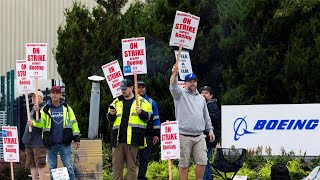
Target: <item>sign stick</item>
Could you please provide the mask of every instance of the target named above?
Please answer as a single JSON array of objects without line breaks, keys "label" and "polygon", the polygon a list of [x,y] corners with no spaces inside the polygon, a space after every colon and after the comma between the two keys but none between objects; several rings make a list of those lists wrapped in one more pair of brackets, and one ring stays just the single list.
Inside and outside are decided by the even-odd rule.
[{"label": "sign stick", "polygon": [[[35,101],[34,105],[37,106],[38,106],[38,79],[35,79]],[[39,118],[39,111],[36,111],[36,120],[40,119]]]},{"label": "sign stick", "polygon": [[134,86],[136,101],[136,106],[139,106],[138,97],[138,88],[137,79],[137,75],[138,74],[134,73]]},{"label": "sign stick", "polygon": [[[27,92],[25,92],[26,107],[27,111],[27,119],[30,120],[30,114],[29,101]],[[32,128],[33,127],[29,126],[29,132],[32,132]]]},{"label": "sign stick", "polygon": [[[171,159],[168,159],[168,174],[169,174],[169,180],[172,180],[172,171],[171,171]],[[169,120],[166,120],[166,122],[169,122]],[[180,52],[182,52],[180,51]],[[181,46],[180,46],[181,47]],[[182,49],[182,48],[181,49]]]},{"label": "sign stick", "polygon": [[11,159],[10,163],[11,171],[11,176],[12,180],[14,180],[13,166],[13,163]]},{"label": "sign stick", "polygon": [[[178,54],[176,59],[177,59],[175,64],[175,68],[178,68],[179,63],[182,49],[182,45],[180,45],[179,48]],[[173,73],[173,76],[175,82],[176,73]]]},{"label": "sign stick", "polygon": [[171,159],[168,159],[168,168],[169,180],[172,180],[172,176],[171,167]]}]

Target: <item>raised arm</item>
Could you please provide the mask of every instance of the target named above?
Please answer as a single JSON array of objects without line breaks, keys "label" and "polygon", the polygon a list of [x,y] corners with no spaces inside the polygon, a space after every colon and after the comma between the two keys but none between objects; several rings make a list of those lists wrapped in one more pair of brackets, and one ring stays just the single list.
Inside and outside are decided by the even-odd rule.
[{"label": "raised arm", "polygon": [[169,89],[172,96],[172,97],[176,100],[180,99],[182,92],[181,88],[178,85],[178,76],[177,78],[178,71],[178,67],[174,66],[173,65],[172,72],[172,76],[171,74]]}]

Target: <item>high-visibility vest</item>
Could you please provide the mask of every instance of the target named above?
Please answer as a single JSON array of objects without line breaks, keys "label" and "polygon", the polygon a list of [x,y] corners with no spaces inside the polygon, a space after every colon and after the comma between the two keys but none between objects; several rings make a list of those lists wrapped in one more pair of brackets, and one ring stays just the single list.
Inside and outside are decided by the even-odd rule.
[{"label": "high-visibility vest", "polygon": [[[72,142],[72,140],[77,141],[75,142],[80,142],[80,131],[79,129],[77,120],[71,107],[66,104],[63,104],[62,109],[63,107],[63,128],[64,138],[63,142],[68,144]],[[46,147],[51,146],[51,136],[50,132],[51,128],[51,111],[48,105],[46,105],[40,110],[41,118],[38,120],[34,120],[32,125],[39,128],[43,128],[43,140]]]},{"label": "high-visibility vest", "polygon": [[[146,146],[145,139],[145,134],[147,123],[140,119],[138,114],[136,112],[136,100],[134,100],[131,106],[130,110],[130,114],[128,122],[127,133],[127,144],[130,144],[140,146]],[[119,101],[119,99],[118,98],[113,101],[111,105],[116,108],[116,118],[114,122],[112,131],[113,131],[112,141],[112,145],[114,145],[118,144],[119,140],[119,135],[120,127],[123,111],[123,101]],[[150,120],[152,113],[152,106],[149,104],[150,103],[140,96],[138,96],[138,100],[140,108],[149,114],[149,116],[148,120]]]}]

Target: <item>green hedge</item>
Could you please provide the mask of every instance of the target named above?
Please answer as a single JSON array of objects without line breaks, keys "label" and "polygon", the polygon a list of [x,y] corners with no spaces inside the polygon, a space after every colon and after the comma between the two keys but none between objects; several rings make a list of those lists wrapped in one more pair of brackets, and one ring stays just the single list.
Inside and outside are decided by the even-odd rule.
[{"label": "green hedge", "polygon": [[[266,153],[269,155],[262,155],[263,147],[259,147],[255,150],[247,150],[247,157],[242,167],[237,174],[247,176],[249,180],[257,179],[262,180],[270,180],[271,167],[278,163],[282,163],[286,165],[290,173],[290,175],[293,180],[300,179],[307,176],[313,168],[320,165],[320,156],[312,158],[310,161],[306,161],[306,155],[301,155],[297,156],[292,152],[287,152],[283,149],[281,155],[274,156],[271,152],[271,148],[266,148]],[[148,179],[152,179],[163,180],[168,179],[168,165],[167,161],[163,161],[153,161],[149,163],[148,170],[146,175]],[[111,160],[111,155],[110,150],[104,150],[104,157],[106,157],[104,160],[106,164],[103,175],[103,179],[106,180],[112,179],[112,172],[110,163],[107,159]],[[179,180],[179,170],[177,165],[179,161],[174,160],[171,167],[172,171],[172,180]],[[195,165],[193,161],[189,169],[189,179],[195,179],[194,173]],[[215,179],[219,180],[223,179],[216,174]],[[104,145],[104,148],[110,149],[110,147]],[[228,173],[227,176],[230,177],[233,173]],[[124,170],[124,178],[126,175],[126,170]]]}]

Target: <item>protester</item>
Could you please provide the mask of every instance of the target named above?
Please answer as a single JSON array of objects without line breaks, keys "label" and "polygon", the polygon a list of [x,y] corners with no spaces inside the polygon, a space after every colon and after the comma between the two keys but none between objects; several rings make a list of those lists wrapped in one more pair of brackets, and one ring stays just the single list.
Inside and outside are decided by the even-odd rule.
[{"label": "protester", "polygon": [[[40,128],[32,127],[32,132],[29,132],[29,127],[28,123],[26,123],[25,130],[22,138],[22,142],[25,144],[26,162],[26,167],[30,169],[32,180],[38,180],[38,176],[40,180],[44,180],[45,176],[46,156],[46,149],[43,144],[42,139],[42,129]],[[44,96],[42,92],[38,90],[38,102],[36,106],[36,97],[35,93],[32,93],[32,100],[33,108],[30,113],[31,118],[35,115],[36,111],[38,111],[46,104],[43,100]],[[28,99],[25,100],[28,101]]]},{"label": "protester", "polygon": [[75,180],[75,175],[72,162],[71,145],[73,140],[76,151],[80,146],[80,132],[77,120],[73,111],[71,107],[62,99],[61,100],[62,94],[60,86],[53,86],[50,91],[50,95],[51,99],[41,110],[41,117],[38,121],[34,119],[32,122],[28,121],[28,124],[39,128],[43,128],[43,142],[46,148],[48,153],[48,159],[50,175],[50,179],[53,180],[52,174],[51,170],[57,168],[57,156],[59,152],[61,159],[64,167],[67,167],[70,180]]},{"label": "protester", "polygon": [[208,86],[205,86],[200,88],[200,92],[201,94],[205,99],[206,100],[210,118],[211,118],[211,122],[214,128],[215,140],[216,141],[210,142],[210,141],[208,133],[204,132],[206,135],[206,142],[208,150],[207,156],[208,160],[204,175],[204,180],[211,180],[213,179],[210,162],[213,150],[216,146],[218,141],[221,137],[221,113],[217,103],[217,99],[215,98],[214,97],[214,93],[212,88]]},{"label": "protester", "polygon": [[140,149],[139,150],[138,157],[139,163],[138,180],[147,180],[147,178],[145,177],[147,170],[151,152],[152,150],[153,145],[157,144],[159,142],[160,132],[160,121],[158,109],[156,102],[152,99],[147,96],[146,91],[146,86],[144,82],[142,81],[138,81],[138,94],[144,98],[152,105],[153,117],[147,124],[146,137],[147,147]]},{"label": "protester", "polygon": [[[128,79],[124,79],[121,83],[120,87],[122,91],[123,98],[117,98],[113,101],[109,107],[107,117],[109,121],[113,122],[112,137],[111,136],[112,152],[112,158],[113,180],[123,180],[123,171],[124,165],[126,162],[127,170],[127,180],[135,180],[137,176],[136,171],[137,166],[136,163],[137,154],[140,146],[145,146],[145,134],[147,123],[150,119],[152,115],[152,108],[148,101],[141,97],[135,97],[133,91],[133,85],[132,81]],[[136,106],[136,100],[138,100],[138,106]]]},{"label": "protester", "polygon": [[175,115],[176,119],[179,123],[180,153],[179,165],[180,179],[183,180],[188,180],[188,168],[190,161],[190,157],[191,153],[192,153],[196,163],[195,174],[195,178],[198,180],[202,180],[207,162],[207,150],[205,138],[206,136],[202,133],[205,129],[208,133],[209,131],[210,141],[214,141],[215,137],[213,131],[213,129],[206,104],[204,99],[197,90],[197,82],[198,80],[195,74],[189,74],[185,76],[185,88],[181,89],[178,85],[178,67],[173,66],[169,89],[174,100],[175,110]]}]

